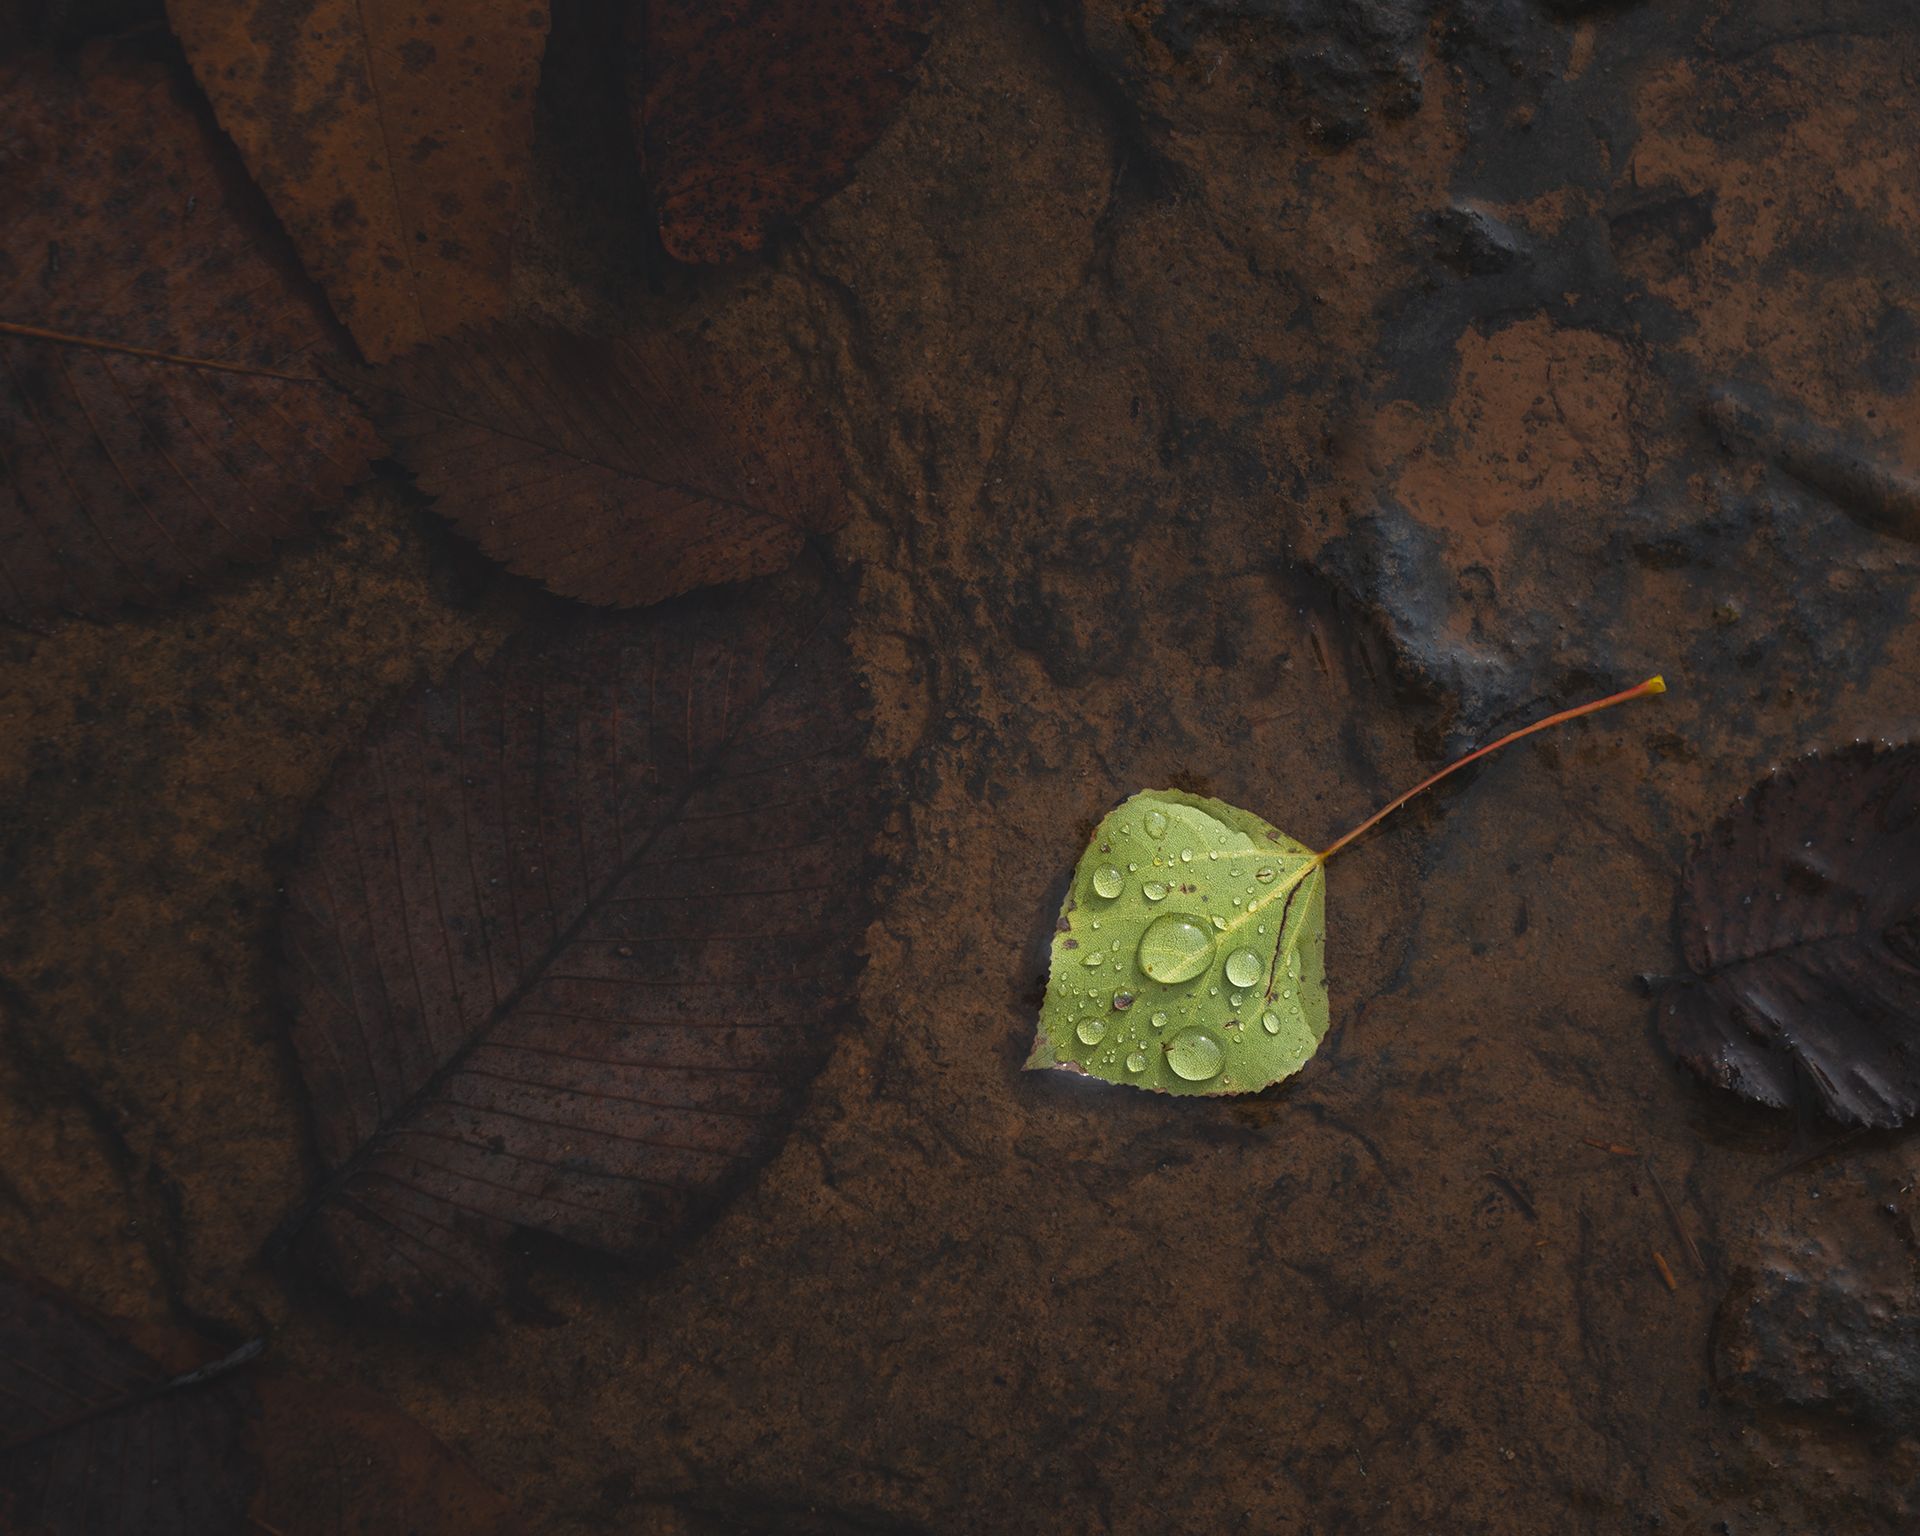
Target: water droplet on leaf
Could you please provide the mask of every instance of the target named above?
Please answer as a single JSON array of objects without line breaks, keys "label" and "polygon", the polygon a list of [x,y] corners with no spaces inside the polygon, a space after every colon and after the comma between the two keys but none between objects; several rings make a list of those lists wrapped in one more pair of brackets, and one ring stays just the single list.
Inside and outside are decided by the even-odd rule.
[{"label": "water droplet on leaf", "polygon": [[1091,881],[1093,889],[1098,896],[1108,900],[1119,896],[1124,887],[1124,880],[1120,870],[1110,865],[1103,865],[1095,870]]},{"label": "water droplet on leaf", "polygon": [[1148,901],[1156,902],[1162,900],[1168,893],[1168,888],[1164,883],[1157,881],[1148,881],[1143,887],[1143,894]]},{"label": "water droplet on leaf", "polygon": [[1277,1035],[1281,1027],[1281,1021],[1277,1013],[1272,1010],[1266,1010],[1262,1016],[1262,1026],[1269,1035]]},{"label": "water droplet on leaf", "polygon": [[1205,971],[1211,959],[1214,943],[1213,936],[1192,917],[1184,913],[1170,912],[1156,919],[1147,929],[1140,942],[1138,957],[1141,970],[1154,981],[1170,984],[1192,979]]},{"label": "water droplet on leaf", "polygon": [[1195,1027],[1184,1030],[1171,1041],[1167,1053],[1168,1065],[1175,1074],[1187,1081],[1202,1082],[1217,1076],[1224,1066],[1225,1054],[1219,1042],[1205,1030]]},{"label": "water droplet on leaf", "polygon": [[1259,956],[1251,949],[1239,949],[1231,953],[1226,961],[1225,972],[1228,981],[1235,986],[1249,987],[1255,984],[1264,972],[1264,966]]},{"label": "water droplet on leaf", "polygon": [[1127,1067],[1130,1072],[1138,1073],[1145,1070],[1147,1063],[1147,1059],[1144,1053],[1136,1051],[1127,1058]]},{"label": "water droplet on leaf", "polygon": [[1153,1028],[1160,1029],[1168,1023],[1168,1015],[1163,1011],[1157,1011],[1151,1017],[1150,1022]]},{"label": "water droplet on leaf", "polygon": [[1094,1018],[1081,1021],[1077,1026],[1076,1033],[1081,1042],[1089,1046],[1098,1044],[1105,1036],[1107,1027],[1104,1021]]},{"label": "water droplet on leaf", "polygon": [[1168,819],[1163,813],[1157,810],[1150,810],[1144,818],[1145,829],[1151,838],[1158,839],[1164,836],[1168,825]]}]

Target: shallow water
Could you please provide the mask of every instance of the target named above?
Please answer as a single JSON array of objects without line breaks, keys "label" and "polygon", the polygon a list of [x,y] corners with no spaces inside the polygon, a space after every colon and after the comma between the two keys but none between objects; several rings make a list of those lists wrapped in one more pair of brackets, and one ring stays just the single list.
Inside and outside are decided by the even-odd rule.
[{"label": "shallow water", "polygon": [[[1352,104],[1343,85],[1275,62],[1326,40],[1190,20],[1201,40],[1168,55],[1090,0],[1079,49],[1017,4],[952,5],[915,96],[858,178],[758,269],[616,301],[548,251],[538,280],[602,321],[696,315],[821,401],[848,456],[853,520],[823,547],[857,590],[851,644],[872,698],[875,755],[896,779],[857,1006],[777,1153],[684,1245],[634,1266],[529,1238],[512,1301],[492,1324],[438,1332],[370,1319],[264,1252],[320,1177],[277,975],[278,887],[332,765],[405,690],[559,612],[530,587],[485,568],[394,483],[365,487],[323,532],[165,612],[0,636],[0,1001],[0,1247],[112,1317],[270,1340],[290,1369],[373,1389],[465,1455],[540,1531],[633,1533],[1901,1531],[1915,1519],[1913,1147],[1715,1098],[1671,1063],[1639,977],[1681,973],[1672,909],[1689,846],[1768,766],[1859,737],[1907,740],[1920,716],[1915,547],[1785,469],[1777,442],[1725,439],[1698,414],[1706,387],[1730,379],[1776,391],[1777,437],[1809,418],[1903,475],[1920,461],[1911,349],[1920,218],[1911,206],[1920,28],[1896,5],[1610,8],[1576,21],[1471,4],[1428,37],[1424,10],[1362,60],[1368,113],[1351,146],[1313,142],[1302,121]],[[1217,794],[1318,848],[1468,744],[1660,670],[1672,691],[1514,748],[1411,807],[1328,866],[1329,1039],[1298,1078],[1246,1098],[1180,1100],[1022,1068],[1064,883],[1100,816],[1143,786]],[[1425,82],[1413,106],[1389,90],[1404,53]]]}]

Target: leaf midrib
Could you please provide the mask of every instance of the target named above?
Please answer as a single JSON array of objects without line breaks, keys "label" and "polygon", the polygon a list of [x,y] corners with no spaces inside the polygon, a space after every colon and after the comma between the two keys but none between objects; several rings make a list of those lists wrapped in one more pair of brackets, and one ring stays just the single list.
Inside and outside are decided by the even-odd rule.
[{"label": "leaf midrib", "polygon": [[[1705,981],[1717,979],[1741,968],[1781,956],[1790,956],[1803,951],[1850,944],[1871,945],[1876,938],[1884,940],[1884,930],[1876,933],[1864,924],[1849,929],[1797,940],[1719,962],[1706,971],[1693,971],[1695,979]],[[1909,970],[1915,969],[1890,948],[1885,951],[1894,962]]]},{"label": "leaf midrib", "polygon": [[804,523],[773,508],[745,503],[719,493],[652,475],[519,432],[395,391],[410,404],[443,418],[560,456],[618,477],[635,481],[739,512],[787,525],[803,533],[809,531]]}]

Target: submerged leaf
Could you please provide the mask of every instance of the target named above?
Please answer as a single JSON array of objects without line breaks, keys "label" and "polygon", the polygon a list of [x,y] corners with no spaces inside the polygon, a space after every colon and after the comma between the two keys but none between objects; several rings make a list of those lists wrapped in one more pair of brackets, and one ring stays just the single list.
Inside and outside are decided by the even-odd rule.
[{"label": "submerged leaf", "polygon": [[738,360],[669,335],[649,335],[622,341],[590,340],[547,328],[516,325],[471,331],[440,345],[419,349],[366,380],[368,399],[397,454],[450,522],[492,557],[563,596],[607,606],[639,606],[701,587],[772,573],[791,563],[810,534],[831,531],[848,515],[835,450],[806,404]]},{"label": "submerged leaf", "polygon": [[414,1536],[500,1536],[522,1527],[505,1500],[426,1429],[380,1397],[262,1368],[258,1340],[210,1361],[201,1343],[159,1332],[152,1340],[182,1358],[174,1371],[59,1291],[0,1265],[0,1531],[65,1536],[118,1532],[148,1536],[208,1536],[241,1530],[291,1536],[339,1536],[348,1531],[405,1531]]},{"label": "submerged leaf", "polygon": [[1050,978],[1030,1068],[1065,1067],[1113,1082],[1183,1094],[1254,1092],[1298,1072],[1328,1032],[1329,1008],[1323,965],[1325,875],[1319,856],[1254,815],[1214,800],[1167,789],[1136,794],[1104,818],[1076,870],[1053,941]]},{"label": "submerged leaf", "polygon": [[322,307],[228,164],[231,154],[169,70],[90,49],[69,68],[41,56],[23,62],[0,87],[0,451],[0,619],[32,623],[62,612],[104,616],[127,602],[155,604],[233,561],[265,559],[274,541],[301,534],[365,472],[379,442],[355,406],[320,375],[342,354]]},{"label": "submerged leaf", "polygon": [[1879,749],[1863,745],[1793,764],[1762,781],[1724,816],[1690,860],[1677,926],[1694,979],[1661,1004],[1660,1032],[1680,1060],[1709,1082],[1761,1104],[1784,1108],[1803,1089],[1829,1117],[1846,1124],[1876,1127],[1905,1125],[1920,1109],[1920,746]]},{"label": "submerged leaf", "polygon": [[864,751],[868,730],[838,598],[818,568],[806,564],[772,582],[682,600],[636,616],[591,616],[552,636],[525,635],[484,666],[463,662],[444,687],[420,690],[342,766],[319,806],[290,879],[284,936],[294,1041],[329,1177],[297,1222],[296,1255],[349,1294],[391,1312],[439,1318],[483,1313],[502,1299],[511,1278],[516,1228],[622,1256],[661,1256],[782,1138],[796,1097],[847,1009],[873,886],[863,864],[879,807]]},{"label": "submerged leaf", "polygon": [[859,158],[881,134],[912,83],[912,71],[926,46],[935,0],[845,0],[832,6],[794,0],[637,0],[630,13],[630,78],[635,130],[664,249],[678,261],[699,264],[730,262],[761,248],[772,232],[845,183]]},{"label": "submerged leaf", "polygon": [[157,1536],[189,1536],[240,1529],[254,1485],[255,1467],[246,1443],[253,1402],[251,1387],[228,1363],[184,1374],[169,1370],[56,1292],[0,1266],[0,1530],[63,1536],[118,1530]]},{"label": "submerged leaf", "polygon": [[278,1373],[262,1373],[252,1382],[260,1405],[254,1436],[260,1462],[259,1486],[250,1512],[252,1536],[345,1536],[349,1533],[405,1532],[409,1536],[505,1536],[526,1531],[525,1524],[507,1500],[454,1451],[390,1402],[366,1391]]},{"label": "submerged leaf", "polygon": [[535,93],[548,29],[548,0],[446,0],[434,6],[365,5],[353,0],[263,0],[244,6],[221,0],[168,0],[167,15],[219,120],[367,359],[378,362],[502,311],[507,299],[510,246],[530,165]]}]

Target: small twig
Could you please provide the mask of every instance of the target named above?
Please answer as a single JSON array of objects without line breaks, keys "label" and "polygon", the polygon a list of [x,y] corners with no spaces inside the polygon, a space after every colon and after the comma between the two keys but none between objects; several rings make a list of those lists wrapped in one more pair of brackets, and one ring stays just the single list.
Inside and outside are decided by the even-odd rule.
[{"label": "small twig", "polygon": [[1652,1255],[1656,1267],[1660,1275],[1670,1292],[1677,1292],[1677,1283],[1668,1263],[1660,1252],[1655,1250]]},{"label": "small twig", "polygon": [[1666,1189],[1650,1157],[1642,1160],[1655,1190],[1664,1206],[1674,1230],[1687,1252],[1696,1269],[1702,1274],[1707,1274],[1707,1266],[1694,1241],[1683,1222],[1678,1209]]}]

